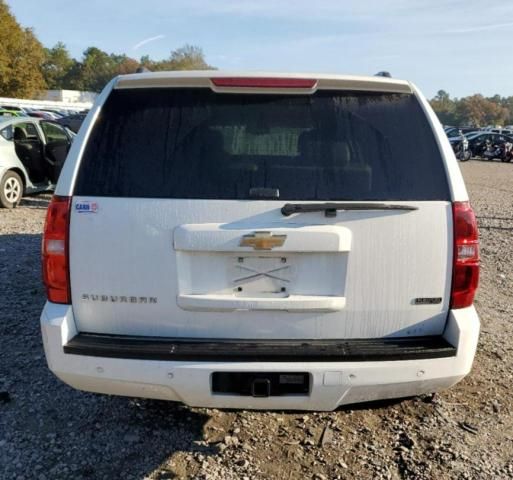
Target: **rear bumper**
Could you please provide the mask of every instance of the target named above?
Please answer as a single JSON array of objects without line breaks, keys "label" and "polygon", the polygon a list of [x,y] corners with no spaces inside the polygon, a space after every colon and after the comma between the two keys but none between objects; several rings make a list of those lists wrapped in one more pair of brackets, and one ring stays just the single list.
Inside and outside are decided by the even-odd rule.
[{"label": "rear bumper", "polygon": [[250,362],[358,362],[400,360],[415,360],[456,356],[457,350],[443,336],[436,336],[393,338],[338,340],[256,340],[144,337],[100,334],[79,333],[63,346],[64,352],[70,354],[99,357],[144,360],[181,361]]},{"label": "rear bumper", "polygon": [[[479,319],[474,307],[451,311],[443,337],[446,343],[456,347],[456,351],[442,347],[434,359],[432,350],[429,356],[398,360],[359,360],[342,361],[336,357],[321,361],[317,357],[294,359],[276,358],[271,361],[260,361],[256,358],[234,358],[191,360],[177,360],[169,359],[116,358],[93,352],[97,356],[85,355],[77,350],[70,354],[70,345],[77,347],[77,335],[71,307],[47,303],[41,317],[44,346],[48,364],[53,373],[66,383],[78,389],[101,393],[179,401],[191,406],[221,408],[332,410],[340,405],[389,398],[396,398],[433,392],[453,385],[469,373],[476,350],[479,331]],[[211,394],[211,377],[213,372],[308,372],[311,377],[310,395],[257,398],[245,396]]]}]

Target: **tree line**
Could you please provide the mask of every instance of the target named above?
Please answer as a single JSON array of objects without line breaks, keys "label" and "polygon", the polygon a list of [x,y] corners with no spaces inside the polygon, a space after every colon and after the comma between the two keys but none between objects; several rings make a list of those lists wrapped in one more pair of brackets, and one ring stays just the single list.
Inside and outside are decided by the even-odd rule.
[{"label": "tree line", "polygon": [[0,0],[0,97],[34,98],[39,92],[50,89],[66,89],[99,92],[111,78],[119,74],[134,73],[141,66],[153,71],[170,70],[210,69],[215,68],[207,64],[201,48],[191,45],[185,45],[171,51],[168,58],[161,60],[154,60],[147,56],[135,59],[123,54],[108,53],[96,47],[87,48],[80,59],[76,59],[71,56],[64,43],[60,42],[51,48],[46,48],[39,42],[31,28],[24,28],[17,21],[4,0]]},{"label": "tree line", "polygon": [[52,49],[44,48],[44,60],[41,66],[42,77],[48,89],[66,89],[99,92],[110,79],[120,74],[135,73],[140,66],[152,71],[175,70],[201,70],[214,68],[206,63],[202,51],[198,46],[186,45],[170,52],[169,58],[158,61],[153,60],[148,56],[144,56],[137,60],[124,54],[109,54],[96,47],[90,47],[85,50],[81,59],[77,60],[71,57],[64,44],[60,41]]},{"label": "tree line", "polygon": [[513,125],[513,96],[505,97],[498,95],[486,98],[482,94],[477,94],[458,99],[459,98],[451,98],[448,92],[441,89],[430,101],[431,105],[437,114],[442,123],[448,125],[466,126]]}]

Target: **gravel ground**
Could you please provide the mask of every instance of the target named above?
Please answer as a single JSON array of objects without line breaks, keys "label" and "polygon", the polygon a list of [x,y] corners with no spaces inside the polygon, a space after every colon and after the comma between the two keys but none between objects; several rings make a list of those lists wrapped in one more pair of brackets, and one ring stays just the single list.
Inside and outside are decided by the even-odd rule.
[{"label": "gravel ground", "polygon": [[476,302],[482,321],[480,344],[473,372],[462,382],[448,391],[433,396],[344,408],[332,413],[268,413],[192,409],[172,403],[104,396],[75,391],[54,378],[46,367],[39,328],[39,315],[44,302],[44,293],[40,281],[39,253],[41,233],[48,196],[25,199],[20,207],[12,211],[0,210],[0,475],[4,479],[169,479],[173,478],[222,479],[408,479],[494,479],[513,478],[513,402],[510,396],[513,387],[512,300],[513,258],[513,165],[472,161],[461,165],[480,223],[483,265],[480,290]]}]

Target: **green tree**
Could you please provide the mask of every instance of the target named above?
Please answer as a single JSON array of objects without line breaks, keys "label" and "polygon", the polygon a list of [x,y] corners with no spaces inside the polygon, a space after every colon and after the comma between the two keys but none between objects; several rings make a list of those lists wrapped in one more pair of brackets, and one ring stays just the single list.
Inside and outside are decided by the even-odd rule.
[{"label": "green tree", "polygon": [[442,123],[454,125],[471,125],[475,126],[498,125],[503,125],[507,123],[513,123],[512,115],[513,111],[513,97],[503,97],[495,95],[486,99],[483,95],[477,94],[459,99],[451,99],[448,93],[441,89],[430,102]]},{"label": "green tree", "polygon": [[509,96],[511,97],[503,97],[502,102],[502,106],[508,110],[509,111],[509,115],[505,122],[505,124],[509,125],[513,124],[513,96]]},{"label": "green tree", "polygon": [[134,73],[140,65],[138,61],[125,55],[109,54],[95,47],[90,47],[84,51],[82,60],[76,63],[70,71],[67,80],[68,88],[82,90],[99,92],[114,77],[120,74]]},{"label": "green tree", "polygon": [[4,0],[0,0],[0,96],[30,98],[34,96],[46,87],[41,68],[45,58],[44,50],[31,29],[21,27],[11,13]]},{"label": "green tree", "polygon": [[187,44],[171,52],[170,62],[171,64],[172,70],[206,70],[214,68],[206,63],[202,49],[198,47]]},{"label": "green tree", "polygon": [[450,98],[450,95],[444,90],[439,90],[434,98],[430,102],[432,107],[437,114],[441,123],[446,124],[452,125],[457,123],[456,113],[455,112],[456,102]]},{"label": "green tree", "polygon": [[477,126],[496,125],[503,125],[505,121],[509,118],[510,114],[508,109],[490,100],[485,98],[481,94],[477,94],[461,99],[458,103],[456,109],[461,122]]},{"label": "green tree", "polygon": [[52,49],[45,49],[45,60],[42,66],[42,72],[49,89],[67,89],[70,80],[69,76],[76,62],[71,57],[63,42],[58,42]]},{"label": "green tree", "polygon": [[115,75],[116,63],[110,55],[96,47],[90,47],[84,51],[82,60],[78,69],[78,78],[75,79],[75,88],[82,90],[99,92],[108,82]]},{"label": "green tree", "polygon": [[141,64],[151,70],[161,71],[168,70],[202,70],[215,69],[206,62],[202,49],[196,46],[186,44],[184,46],[172,51],[168,59],[156,62],[152,62],[146,57],[141,57]]},{"label": "green tree", "polygon": [[151,59],[149,55],[145,55],[141,57],[139,62],[140,66],[150,69],[154,62]]},{"label": "green tree", "polygon": [[444,90],[439,90],[433,100],[438,102],[443,106],[447,106],[451,104],[452,102],[450,98],[450,94]]},{"label": "green tree", "polygon": [[72,59],[72,66],[68,71],[62,82],[63,89],[76,90],[81,90],[83,85],[82,84],[82,63],[76,59]]},{"label": "green tree", "polygon": [[138,61],[132,58],[125,55],[119,55],[111,54],[111,57],[114,62],[115,66],[115,75],[135,73],[138,67],[140,66]]}]

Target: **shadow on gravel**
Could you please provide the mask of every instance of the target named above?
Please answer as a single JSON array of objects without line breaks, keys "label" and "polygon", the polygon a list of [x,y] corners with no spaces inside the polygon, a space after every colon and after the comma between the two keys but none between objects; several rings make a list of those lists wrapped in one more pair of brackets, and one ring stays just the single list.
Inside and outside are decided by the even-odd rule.
[{"label": "shadow on gravel", "polygon": [[372,401],[340,406],[336,411],[344,412],[345,411],[369,411],[392,407],[400,404],[405,401],[410,400],[417,397],[403,397],[405,398],[389,399]]},{"label": "shadow on gravel", "polygon": [[24,197],[20,202],[19,207],[35,208],[40,209],[46,209],[48,206],[52,195],[46,194],[36,195],[38,196]]},{"label": "shadow on gravel", "polygon": [[203,441],[203,427],[209,416],[171,402],[143,400],[108,396],[76,391],[59,380],[48,369],[45,359],[39,323],[39,317],[45,301],[45,292],[41,283],[40,256],[41,234],[7,234],[0,237],[0,478],[53,479],[143,479],[159,468],[159,478],[189,478],[191,467],[179,462],[173,455],[178,452],[185,452],[180,458],[199,451],[205,456],[217,453],[217,448]]},{"label": "shadow on gravel", "polygon": [[189,478],[193,473],[172,456],[182,451],[185,457],[194,453],[200,453],[206,456],[218,454],[218,448],[204,441],[204,427],[210,417],[205,414],[192,411],[187,407],[175,402],[143,399],[116,398],[79,392],[72,392],[86,399],[80,403],[82,408],[89,406],[89,412],[95,417],[80,428],[82,441],[67,447],[96,451],[98,460],[92,462],[94,455],[88,463],[75,472],[79,478],[130,478],[139,479],[146,478],[158,468],[159,472],[154,478],[161,479]]},{"label": "shadow on gravel", "polygon": [[479,229],[499,230],[506,231],[513,231],[513,227],[507,227],[493,226],[489,226],[479,225]]},{"label": "shadow on gravel", "polygon": [[88,479],[144,479],[158,469],[157,479],[188,478],[193,472],[174,458],[174,454],[183,452],[185,457],[194,453],[200,453],[206,456],[218,454],[218,448],[203,441],[203,427],[210,417],[204,414],[193,412],[187,407],[171,402],[103,396],[76,391],[61,383],[50,374],[44,362],[44,357],[40,351],[37,360],[32,362],[32,369],[38,374],[30,379],[16,379],[16,385],[11,387],[11,398],[9,402],[0,406],[1,422],[6,433],[4,446],[12,448],[12,454],[2,462],[8,473],[21,474],[24,478],[44,478],[38,475],[32,477],[31,473],[44,473],[46,479],[61,478]]},{"label": "shadow on gravel", "polygon": [[[337,412],[364,411],[372,411],[395,406],[400,404],[405,401],[417,398],[422,399],[422,397],[405,397],[403,398],[378,400],[353,404],[339,406],[335,411]],[[297,415],[302,414],[302,415],[312,413],[308,410],[274,410],[273,413],[277,415],[284,414]],[[236,414],[241,412],[241,410],[227,408],[222,410],[223,412]],[[244,412],[251,412],[260,413],[262,410],[245,409]],[[426,403],[430,403],[427,400]]]}]

